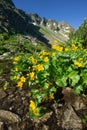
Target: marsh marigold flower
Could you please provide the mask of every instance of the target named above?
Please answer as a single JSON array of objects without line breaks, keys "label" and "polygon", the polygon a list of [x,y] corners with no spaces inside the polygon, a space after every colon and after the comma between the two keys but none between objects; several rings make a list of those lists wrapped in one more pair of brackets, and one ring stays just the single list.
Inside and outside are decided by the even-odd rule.
[{"label": "marsh marigold flower", "polygon": [[44,69],[43,65],[42,64],[38,64],[36,67],[37,70],[39,71],[43,71]]},{"label": "marsh marigold flower", "polygon": [[58,51],[62,51],[63,49],[63,47],[59,46],[57,46],[56,49]]},{"label": "marsh marigold flower", "polygon": [[53,51],[51,55],[53,56],[56,56],[56,53],[54,52]]},{"label": "marsh marigold flower", "polygon": [[48,55],[48,52],[47,52],[43,50],[44,51],[41,51],[39,55]]},{"label": "marsh marigold flower", "polygon": [[58,51],[62,51],[63,49],[63,47],[55,45],[52,45],[52,49],[54,49]]},{"label": "marsh marigold flower", "polygon": [[58,43],[58,40],[54,40],[55,43]]},{"label": "marsh marigold flower", "polygon": [[23,85],[23,84],[20,80],[17,85],[17,86],[21,88]]},{"label": "marsh marigold flower", "polygon": [[14,80],[18,80],[20,77],[15,75],[13,78]]},{"label": "marsh marigold flower", "polygon": [[19,56],[18,56],[14,58],[14,61],[18,61],[19,60]]},{"label": "marsh marigold flower", "polygon": [[26,80],[27,79],[23,76],[20,78],[21,82],[25,82]]},{"label": "marsh marigold flower", "polygon": [[38,109],[36,107],[34,110],[33,108],[33,112],[35,115],[39,115]]},{"label": "marsh marigold flower", "polygon": [[65,48],[66,53],[69,49],[67,48]]},{"label": "marsh marigold flower", "polygon": [[84,59],[80,57],[80,58],[77,59],[80,61],[82,61]]},{"label": "marsh marigold flower", "polygon": [[34,80],[35,78],[35,74],[36,73],[32,72],[28,75],[30,76],[30,80]]},{"label": "marsh marigold flower", "polygon": [[36,108],[36,106],[33,100],[30,100],[30,107],[32,110]]},{"label": "marsh marigold flower", "polygon": [[49,58],[48,60],[48,57],[45,57],[44,60],[44,62],[48,62]]},{"label": "marsh marigold flower", "polygon": [[37,60],[32,56],[28,59],[34,64],[38,63],[37,62]]},{"label": "marsh marigold flower", "polygon": [[18,68],[16,66],[15,71],[18,72]]},{"label": "marsh marigold flower", "polygon": [[80,63],[76,61],[75,60],[74,65],[75,65],[79,67],[82,67],[82,63]]},{"label": "marsh marigold flower", "polygon": [[54,99],[54,94],[52,92],[49,96],[49,97],[51,100]]},{"label": "marsh marigold flower", "polygon": [[30,107],[34,114],[37,115],[39,114],[38,109],[37,110],[36,105],[34,101],[32,100],[30,100]]},{"label": "marsh marigold flower", "polygon": [[13,64],[16,64],[20,57],[18,56],[13,59],[13,61],[14,59]]},{"label": "marsh marigold flower", "polygon": [[74,44],[72,44],[72,50],[76,50],[78,47]]},{"label": "marsh marigold flower", "polygon": [[57,46],[56,45],[52,45],[52,49],[56,49]]}]

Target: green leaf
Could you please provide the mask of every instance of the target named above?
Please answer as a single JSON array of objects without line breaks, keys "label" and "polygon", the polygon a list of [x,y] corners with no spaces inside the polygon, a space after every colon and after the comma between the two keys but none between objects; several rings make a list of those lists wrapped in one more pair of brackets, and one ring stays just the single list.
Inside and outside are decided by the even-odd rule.
[{"label": "green leaf", "polygon": [[81,92],[82,90],[83,92],[83,88],[80,84],[78,87],[77,85],[74,89],[74,91],[76,94],[80,94]]},{"label": "green leaf", "polygon": [[55,82],[59,87],[65,87],[67,84],[67,77],[65,76],[61,76],[63,77],[58,77]]},{"label": "green leaf", "polygon": [[46,70],[49,68],[49,64],[50,63],[44,65],[44,66]]},{"label": "green leaf", "polygon": [[47,71],[46,71],[41,75],[45,78],[50,75],[49,74]]},{"label": "green leaf", "polygon": [[39,92],[36,96],[36,99],[35,99],[38,105],[39,104],[44,100],[44,99],[47,95],[47,93],[40,92],[40,94]]},{"label": "green leaf", "polygon": [[38,91],[37,89],[32,89],[31,92],[32,95],[36,95]]},{"label": "green leaf", "polygon": [[51,87],[49,91],[52,93],[56,92],[56,88],[54,87],[55,86]]},{"label": "green leaf", "polygon": [[3,72],[3,69],[0,69],[0,76]]},{"label": "green leaf", "polygon": [[48,89],[49,88],[49,84],[48,83],[44,83],[43,87],[44,89]]},{"label": "green leaf", "polygon": [[77,84],[80,79],[80,75],[78,75],[77,71],[72,71],[69,75],[69,79],[71,79],[72,80],[71,85],[74,86]]}]

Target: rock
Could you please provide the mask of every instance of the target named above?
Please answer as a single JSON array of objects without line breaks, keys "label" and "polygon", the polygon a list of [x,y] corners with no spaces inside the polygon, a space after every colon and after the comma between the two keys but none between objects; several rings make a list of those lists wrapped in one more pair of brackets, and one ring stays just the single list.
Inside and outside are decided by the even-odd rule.
[{"label": "rock", "polygon": [[64,111],[62,117],[62,128],[68,130],[82,130],[82,121],[79,117],[74,110],[72,106],[68,105]]},{"label": "rock", "polygon": [[63,92],[65,102],[68,104],[72,105],[77,112],[77,110],[86,109],[86,107],[87,107],[83,96],[79,95],[81,96],[75,94],[71,88],[67,87],[64,89],[63,88],[62,94]]},{"label": "rock", "polygon": [[9,111],[4,110],[0,110],[0,118],[1,120],[12,124],[13,123],[17,123],[21,121],[21,119],[18,115],[13,113]]},{"label": "rock", "polygon": [[39,129],[45,130],[49,130],[49,125],[45,124],[45,122],[47,122],[49,118],[51,118],[53,113],[51,112],[49,112],[47,113],[40,118],[38,119],[33,119],[34,127],[35,125],[35,130],[41,130]]},{"label": "rock", "polygon": [[5,130],[4,127],[4,123],[0,121],[0,130]]},{"label": "rock", "polygon": [[5,92],[2,90],[0,90],[0,99],[2,99],[6,97],[7,96],[6,92]]}]

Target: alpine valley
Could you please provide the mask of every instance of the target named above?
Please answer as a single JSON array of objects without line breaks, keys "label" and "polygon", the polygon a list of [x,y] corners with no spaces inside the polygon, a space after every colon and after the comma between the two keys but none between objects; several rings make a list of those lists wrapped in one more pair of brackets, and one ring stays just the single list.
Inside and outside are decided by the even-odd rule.
[{"label": "alpine valley", "polygon": [[[23,48],[25,48],[25,51],[29,49],[26,49],[30,47],[30,46],[34,46],[33,48],[40,46],[49,46],[54,43],[54,40],[56,40],[60,42],[61,43],[63,43],[69,39],[69,33],[73,30],[74,30],[72,26],[71,26],[67,23],[63,21],[62,22],[58,22],[52,19],[41,18],[38,14],[33,14],[24,12],[23,10],[17,9],[12,1],[13,0],[0,0],[0,40],[3,41],[4,39],[4,45],[1,41],[0,46],[1,46],[0,53],[2,54],[4,51],[5,49],[5,52],[11,51],[15,51],[19,49],[20,51],[20,47],[27,46]],[[25,46],[23,43],[23,42],[24,40],[28,42]],[[5,40],[9,40],[10,42],[6,44],[5,42],[9,42]],[[6,35],[10,34],[9,35],[9,36]],[[16,43],[18,42],[19,44]]]}]

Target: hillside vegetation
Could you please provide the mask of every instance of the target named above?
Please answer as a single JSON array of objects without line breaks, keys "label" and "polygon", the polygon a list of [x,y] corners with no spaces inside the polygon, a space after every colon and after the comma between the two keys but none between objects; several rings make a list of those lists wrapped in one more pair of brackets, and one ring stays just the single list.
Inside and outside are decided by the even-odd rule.
[{"label": "hillside vegetation", "polygon": [[[16,8],[12,1],[13,0],[0,0],[0,120],[3,125],[3,130],[5,130],[4,128],[15,130],[30,130],[28,129],[36,130],[40,130],[43,125],[43,130],[51,130],[55,129],[62,130],[66,129],[67,130],[71,129],[73,130],[77,129],[80,130],[87,129],[87,19],[84,20],[80,27],[75,31],[70,25],[63,21],[61,22],[57,22],[51,19],[49,21],[45,18],[41,18],[36,14],[28,14],[21,10]],[[6,112],[7,114],[2,115]]]}]

